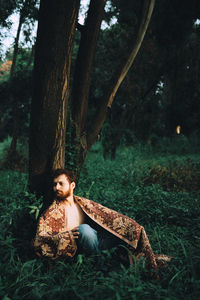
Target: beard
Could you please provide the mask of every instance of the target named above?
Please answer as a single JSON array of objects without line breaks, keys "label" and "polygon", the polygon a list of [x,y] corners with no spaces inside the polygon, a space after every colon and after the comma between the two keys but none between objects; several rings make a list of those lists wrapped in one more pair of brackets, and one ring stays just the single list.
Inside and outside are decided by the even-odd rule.
[{"label": "beard", "polygon": [[68,191],[64,193],[62,192],[57,191],[59,192],[55,192],[56,198],[57,200],[62,201],[66,199],[72,195],[72,190],[70,186],[68,190]]}]

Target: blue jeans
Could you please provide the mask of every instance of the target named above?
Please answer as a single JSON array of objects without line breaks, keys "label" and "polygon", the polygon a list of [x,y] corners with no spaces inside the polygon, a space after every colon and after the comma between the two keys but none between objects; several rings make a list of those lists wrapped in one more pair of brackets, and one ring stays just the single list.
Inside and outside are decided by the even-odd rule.
[{"label": "blue jeans", "polygon": [[125,243],[107,231],[101,228],[98,232],[91,227],[90,225],[86,224],[81,224],[79,227],[79,237],[77,241],[77,245],[79,250],[87,255],[96,254],[97,254],[102,250],[104,250],[112,248]]}]

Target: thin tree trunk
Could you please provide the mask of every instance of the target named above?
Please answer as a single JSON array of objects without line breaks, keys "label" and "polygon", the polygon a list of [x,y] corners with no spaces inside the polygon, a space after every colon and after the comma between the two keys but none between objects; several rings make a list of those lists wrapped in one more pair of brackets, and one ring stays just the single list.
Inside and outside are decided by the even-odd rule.
[{"label": "thin tree trunk", "polygon": [[34,76],[34,89],[31,110],[30,141],[29,146],[29,179],[30,189],[40,194],[44,194],[48,188],[46,180],[52,170],[59,167],[63,168],[65,163],[65,145],[66,123],[67,104],[69,93],[69,78],[74,34],[77,21],[77,17],[80,4],[80,0],[62,0],[58,1],[41,0],[39,16],[38,30],[35,53]]},{"label": "thin tree trunk", "polygon": [[[19,120],[20,122],[19,116],[20,112],[19,111],[18,103],[16,103],[14,108],[13,109],[12,113],[13,121],[13,128],[12,139],[9,150],[8,155],[8,160],[12,160],[16,155],[17,149],[17,144],[19,129]],[[20,12],[20,16],[19,21],[17,32],[15,39],[15,40],[12,63],[10,71],[10,84],[12,83],[12,79],[14,75],[16,66],[16,62],[18,53],[19,45],[19,41],[21,30],[24,20],[24,13],[23,8]],[[10,97],[13,97],[11,92]]]},{"label": "thin tree trunk", "polygon": [[102,101],[99,109],[94,119],[93,127],[91,129],[88,133],[87,138],[88,151],[96,139],[97,136],[105,120],[108,107],[111,107],[113,101],[117,91],[119,87],[133,63],[134,60],[140,48],[146,32],[153,10],[155,4],[155,0],[144,0],[144,5],[142,18],[137,37],[133,44],[132,48],[130,49],[130,53],[126,61],[121,64],[119,68],[114,75],[110,82],[110,84],[105,94],[102,98]]},{"label": "thin tree trunk", "polygon": [[17,32],[15,40],[13,55],[12,63],[10,71],[10,78],[12,79],[13,76],[15,71],[16,63],[19,47],[19,40],[22,26],[24,22],[24,13],[23,8],[20,12],[20,16],[19,21]]}]

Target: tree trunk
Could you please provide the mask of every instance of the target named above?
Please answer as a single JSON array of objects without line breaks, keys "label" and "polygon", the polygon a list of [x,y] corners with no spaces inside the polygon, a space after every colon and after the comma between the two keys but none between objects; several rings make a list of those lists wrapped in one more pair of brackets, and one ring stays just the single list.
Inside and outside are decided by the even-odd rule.
[{"label": "tree trunk", "polygon": [[105,120],[108,107],[111,107],[113,100],[120,85],[124,79],[134,60],[139,50],[145,35],[153,10],[155,4],[155,0],[144,0],[144,4],[142,17],[136,40],[134,41],[127,58],[118,68],[110,82],[98,109],[92,127],[88,131],[86,128],[86,118],[88,105],[88,101],[90,82],[90,77],[94,54],[98,35],[103,15],[105,3],[107,1],[101,0],[91,0],[86,24],[82,29],[82,35],[77,62],[74,80],[72,111],[72,122],[76,133],[73,140],[78,144],[76,148],[75,158],[76,172],[78,176],[83,163],[89,150],[94,142],[95,142]]},{"label": "tree trunk", "polygon": [[150,21],[153,10],[155,4],[155,0],[144,0],[144,5],[142,18],[139,29],[137,37],[130,49],[130,52],[126,61],[121,64],[116,72],[113,77],[112,77],[104,96],[103,95],[101,103],[94,120],[92,129],[88,132],[87,139],[88,151],[92,145],[95,141],[98,134],[105,120],[108,107],[111,107],[113,101],[118,89],[128,72],[133,63],[134,60],[140,48]]},{"label": "tree trunk", "polygon": [[[80,171],[80,170],[88,152],[92,145],[96,140],[100,130],[105,120],[108,107],[111,107],[113,100],[120,85],[124,79],[134,60],[139,50],[143,40],[154,8],[155,0],[144,0],[144,4],[142,17],[136,40],[134,40],[127,59],[121,64],[108,85],[108,87],[97,111],[92,127],[86,131],[86,116],[87,112],[90,77],[92,62],[98,34],[103,14],[104,5],[106,1],[100,0],[96,1],[92,0],[91,3],[88,14],[88,18],[86,23],[87,27],[82,28],[82,44],[84,51],[80,46],[78,59],[82,60],[82,65],[78,64],[79,68],[78,70],[80,73],[78,78],[82,78],[79,82],[76,77],[74,85],[76,89],[77,93],[74,92],[73,96],[72,113],[73,124],[76,129],[76,139],[79,143],[76,149],[76,171],[78,176]],[[96,18],[92,20],[92,15],[98,15],[98,21]],[[76,100],[74,99],[76,94]]]},{"label": "tree trunk", "polygon": [[[31,112],[30,145],[30,160],[29,169],[31,190],[36,190],[44,193],[43,186],[46,186],[45,181],[52,169],[59,167],[64,167],[65,150],[66,110],[66,106],[69,90],[69,75],[74,33],[80,1],[59,1],[59,6],[55,1],[41,0],[38,33],[36,45],[34,76],[34,89]],[[76,162],[79,172],[89,149],[96,139],[105,119],[106,115],[107,107],[111,107],[112,102],[119,87],[131,66],[140,47],[146,31],[152,12],[155,0],[144,0],[144,8],[143,15],[137,38],[134,42],[127,59],[120,67],[113,77],[103,98],[92,128],[87,131],[86,126],[86,122],[91,73],[96,46],[106,0],[91,0],[87,17],[86,24],[81,26],[82,34],[75,72],[72,93],[72,122],[75,128],[75,138],[77,142],[78,161]]]},{"label": "tree trunk", "polygon": [[104,7],[107,0],[91,0],[85,24],[81,29],[81,37],[79,49],[76,62],[74,77],[73,81],[72,96],[71,106],[72,116],[72,141],[73,145],[76,145],[75,150],[75,156],[74,167],[78,173],[83,162],[86,156],[87,152],[86,130],[85,126],[88,108],[88,102],[89,92],[91,80],[91,74],[95,52],[99,34],[101,24],[104,13]]},{"label": "tree trunk", "polygon": [[44,194],[48,188],[46,180],[53,169],[60,167],[64,168],[65,158],[66,112],[66,108],[69,92],[69,79],[73,42],[78,12],[80,4],[80,0],[60,0],[59,2],[46,0],[41,0],[40,7],[38,29],[35,53],[34,72],[34,88],[31,109],[30,140],[29,147],[29,183],[31,191],[35,191],[39,194]]},{"label": "tree trunk", "polygon": [[19,21],[17,32],[15,40],[13,55],[12,63],[10,73],[10,78],[12,78],[14,74],[15,70],[17,57],[19,48],[19,40],[22,26],[24,22],[24,13],[23,8],[20,12],[20,16]]},{"label": "tree trunk", "polygon": [[[12,161],[12,159],[16,156],[17,148],[17,144],[19,129],[19,109],[18,104],[15,104],[15,108],[14,106],[12,113],[13,121],[13,130],[12,139],[8,153],[8,157],[7,159]],[[10,85],[15,72],[15,70],[17,57],[18,53],[19,45],[19,40],[22,26],[24,22],[24,12],[23,8],[20,12],[20,16],[19,21],[17,32],[15,39],[15,40],[12,63],[10,71]],[[12,93],[10,93],[10,97],[13,97]],[[24,7],[26,4],[25,2]]]}]

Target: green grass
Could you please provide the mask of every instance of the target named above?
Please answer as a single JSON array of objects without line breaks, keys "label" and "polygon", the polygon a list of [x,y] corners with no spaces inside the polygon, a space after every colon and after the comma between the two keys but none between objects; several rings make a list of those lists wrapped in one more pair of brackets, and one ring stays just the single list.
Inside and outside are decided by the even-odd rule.
[{"label": "green grass", "polygon": [[[79,182],[76,190],[76,194],[88,197],[133,218],[145,227],[152,246],[155,252],[171,255],[173,259],[168,266],[160,271],[161,279],[157,280],[155,276],[151,277],[145,266],[144,261],[137,263],[134,270],[117,262],[116,269],[112,264],[116,262],[111,253],[104,253],[106,263],[111,266],[110,272],[106,275],[95,269],[92,258],[81,256],[71,261],[58,259],[50,270],[47,261],[35,257],[31,245],[31,240],[35,233],[36,219],[42,200],[27,192],[27,174],[11,171],[0,170],[1,179],[0,186],[0,207],[1,211],[0,218],[1,229],[0,234],[0,254],[1,258],[0,271],[0,297],[5,300],[32,299],[118,299],[168,299],[172,300],[179,299],[198,299],[200,295],[200,195],[198,191],[182,191],[180,187],[178,193],[175,188],[171,189],[163,188],[162,181],[152,184],[152,182],[145,182],[144,177],[151,177],[150,172],[158,167],[175,166],[174,161],[186,167],[189,157],[190,169],[196,171],[196,165],[200,160],[200,156],[196,154],[179,156],[171,154],[166,155],[146,148],[122,148],[118,149],[116,161],[104,160],[102,156],[102,151],[97,144],[89,155],[83,167]],[[185,174],[185,182],[189,178]],[[171,176],[168,171],[167,178]]]}]

